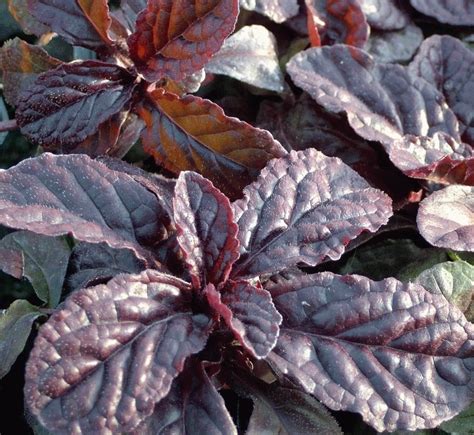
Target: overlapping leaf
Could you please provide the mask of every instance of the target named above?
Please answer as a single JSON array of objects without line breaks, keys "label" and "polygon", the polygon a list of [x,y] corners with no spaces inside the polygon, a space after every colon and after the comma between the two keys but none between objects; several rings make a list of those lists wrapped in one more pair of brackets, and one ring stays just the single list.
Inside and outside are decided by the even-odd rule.
[{"label": "overlapping leaf", "polygon": [[[474,102],[472,98],[474,91],[474,53],[463,44],[460,40],[448,35],[434,35],[423,42],[418,53],[409,66],[409,71],[423,78],[432,84],[443,93],[449,106],[456,115],[460,123],[460,131],[464,141],[474,146]],[[474,16],[474,5],[473,7],[473,18]]]},{"label": "overlapping leaf", "polygon": [[[9,115],[6,107],[2,97],[0,97],[0,122],[7,121],[9,120]],[[5,132],[0,132],[0,146],[2,145],[6,138],[8,134],[8,131],[3,131]]]},{"label": "overlapping leaf", "polygon": [[207,339],[209,319],[203,315],[194,315],[189,304],[190,293],[184,281],[150,270],[138,275],[120,275],[107,284],[74,292],[41,329],[37,338],[26,369],[25,395],[30,412],[50,431],[113,432],[130,431],[139,425],[143,419],[152,414],[155,405],[168,395],[174,378],[183,370],[186,359],[203,348]]},{"label": "overlapping leaf", "polygon": [[6,42],[0,50],[0,64],[3,71],[4,95],[10,105],[14,107],[18,104],[18,100],[21,93],[27,90],[34,82],[39,74],[50,70],[60,65],[61,61],[48,55],[47,52],[37,45],[31,45],[17,38]]},{"label": "overlapping leaf", "polygon": [[412,6],[419,11],[426,15],[434,17],[440,22],[455,25],[463,25],[470,26],[474,25],[474,3],[468,0],[457,1],[447,0],[410,0]]},{"label": "overlapping leaf", "polygon": [[257,358],[265,358],[275,345],[279,334],[279,328],[282,318],[273,305],[270,294],[264,289],[258,288],[245,281],[231,282],[220,294],[211,283],[204,291],[210,305],[217,314],[222,317],[239,342],[253,355]]},{"label": "overlapping leaf", "polygon": [[223,399],[216,390],[208,376],[202,363],[191,358],[186,368],[175,381],[170,392],[166,398],[156,406],[152,415],[135,430],[134,435],[164,435],[169,433],[219,435],[237,435],[237,431],[227,410]]},{"label": "overlapping leaf", "polygon": [[309,93],[317,102],[330,111],[346,113],[350,124],[359,135],[367,139],[381,142],[388,151],[393,140],[408,134],[430,136],[439,131],[444,131],[459,140],[458,125],[455,115],[449,108],[440,93],[427,82],[411,74],[400,65],[384,64],[376,65],[367,53],[354,47],[338,45],[330,47],[312,48],[298,54],[289,62],[287,70],[295,83]]},{"label": "overlapping leaf", "polygon": [[110,170],[106,166],[83,155],[57,156],[46,153],[37,158],[25,160],[16,166],[0,173],[0,219],[3,225],[51,236],[70,233],[79,240],[96,243],[105,242],[114,248],[129,248],[142,257],[149,257],[150,253],[145,248],[150,248],[167,235],[167,224],[169,217],[156,195],[126,174]]},{"label": "overlapping leaf", "polygon": [[177,237],[188,267],[194,287],[197,288],[210,282],[217,286],[227,280],[233,264],[239,255],[237,235],[238,227],[233,221],[233,214],[228,198],[212,185],[212,183],[196,173],[190,172],[182,172],[176,184],[174,200],[174,219],[178,233]]},{"label": "overlapping leaf", "polygon": [[428,242],[435,246],[444,247],[461,251],[474,251],[474,187],[458,185],[453,185],[435,192],[421,202],[417,218],[418,227],[421,234]]},{"label": "overlapping leaf", "polygon": [[111,23],[107,0],[71,0],[67,1],[59,0],[28,0],[28,7],[32,15],[42,23],[48,26],[67,41],[73,45],[77,45],[87,47],[93,49],[100,49],[107,45],[111,45],[112,41],[108,33]]},{"label": "overlapping leaf", "polygon": [[48,26],[46,26],[38,21],[32,16],[28,10],[28,0],[8,0],[8,9],[10,13],[21,26],[21,27],[25,33],[33,34],[37,36],[40,36],[46,33],[50,30]]},{"label": "overlapping leaf", "polygon": [[201,173],[231,198],[241,195],[242,188],[256,177],[258,170],[265,166],[268,160],[285,155],[285,149],[267,132],[253,127],[235,118],[227,117],[220,107],[210,101],[192,96],[180,98],[173,94],[155,91],[149,101],[138,108],[138,112],[147,125],[142,134],[142,140],[145,150],[154,156],[155,160],[166,168],[176,173],[185,170],[191,170]]},{"label": "overlapping leaf", "polygon": [[278,284],[270,288],[275,304],[284,317],[279,340],[268,359],[277,370],[333,409],[342,409],[360,413],[366,422],[379,431],[408,430],[434,427],[464,409],[473,399],[474,329],[458,309],[448,303],[444,297],[429,293],[419,285],[402,283],[391,278],[377,283],[361,276],[340,276],[329,273],[321,273]]},{"label": "overlapping leaf", "polygon": [[263,26],[257,25],[253,25],[244,27],[227,39],[218,53],[211,58],[210,62],[206,65],[205,70],[215,74],[223,74],[260,88],[278,92],[282,92],[284,88],[284,79],[279,65],[277,51],[277,43],[273,34]]},{"label": "overlapping leaf", "polygon": [[299,7],[297,0],[240,0],[240,4],[242,8],[260,13],[266,16],[277,23],[281,23],[298,14]]},{"label": "overlapping leaf", "polygon": [[474,150],[469,146],[465,144],[459,143],[452,138],[446,135],[437,133],[432,138],[421,136],[418,137],[409,135],[400,140],[395,141],[392,146],[390,152],[390,158],[394,164],[406,174],[411,177],[425,179],[439,183],[446,184],[459,184],[474,185]]},{"label": "overlapping leaf", "polygon": [[167,77],[178,81],[190,74],[202,68],[209,58],[219,50],[225,38],[231,34],[234,28],[238,13],[238,0],[195,0],[162,1],[154,0],[148,2],[147,8],[138,15],[136,23],[136,31],[129,37],[128,42],[130,53],[140,73],[144,75],[147,80],[154,81]]},{"label": "overlapping leaf", "polygon": [[32,141],[49,149],[78,144],[97,132],[101,124],[109,120],[123,109],[131,98],[134,87],[133,77],[128,74],[126,70],[114,65],[96,61],[85,61],[76,63],[64,64],[39,76],[31,87],[21,94],[16,114],[17,121],[21,128],[22,133]]},{"label": "overlapping leaf", "polygon": [[408,13],[404,9],[400,7],[403,4],[398,0],[359,0],[359,2],[370,26],[382,30],[398,30],[403,28],[409,24],[410,20]]},{"label": "overlapping leaf", "polygon": [[240,258],[234,267],[233,275],[254,276],[269,273],[274,273],[297,264],[302,263],[314,266],[327,257],[335,260],[341,257],[347,244],[364,231],[374,231],[387,222],[392,213],[390,198],[382,192],[372,188],[354,171],[342,163],[339,159],[327,157],[313,149],[303,151],[291,152],[289,156],[270,162],[262,172],[257,181],[245,188],[244,198],[233,203],[234,215],[239,226]]}]

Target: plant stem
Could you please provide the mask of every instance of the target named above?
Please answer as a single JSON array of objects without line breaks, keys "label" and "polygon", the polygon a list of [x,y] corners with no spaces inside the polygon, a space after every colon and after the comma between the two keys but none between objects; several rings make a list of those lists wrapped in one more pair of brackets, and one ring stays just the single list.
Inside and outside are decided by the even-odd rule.
[{"label": "plant stem", "polygon": [[13,131],[19,128],[16,122],[16,120],[12,119],[14,120],[1,121],[0,124],[0,132]]}]

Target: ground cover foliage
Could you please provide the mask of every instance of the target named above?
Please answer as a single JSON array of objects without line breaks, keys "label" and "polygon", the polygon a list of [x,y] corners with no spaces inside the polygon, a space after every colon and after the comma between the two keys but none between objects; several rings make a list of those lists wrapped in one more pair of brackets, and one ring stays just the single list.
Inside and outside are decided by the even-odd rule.
[{"label": "ground cover foliage", "polygon": [[474,127],[474,4],[468,1],[426,0],[120,0],[6,0],[2,1],[0,131],[2,151],[0,178],[0,309],[0,395],[11,398],[2,411],[0,433],[11,433],[252,434],[319,434],[395,432],[470,434],[474,426]]}]

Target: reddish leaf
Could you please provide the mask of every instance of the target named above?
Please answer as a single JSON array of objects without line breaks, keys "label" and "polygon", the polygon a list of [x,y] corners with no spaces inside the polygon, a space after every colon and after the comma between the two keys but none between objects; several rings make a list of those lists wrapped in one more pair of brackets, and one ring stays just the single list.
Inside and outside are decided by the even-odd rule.
[{"label": "reddish leaf", "polygon": [[254,286],[245,281],[231,282],[222,292],[218,292],[211,283],[203,290],[209,304],[219,318],[221,316],[238,341],[254,356],[259,359],[265,358],[275,345],[279,334],[279,329],[282,319],[272,303],[271,295],[265,290]]},{"label": "reddish leaf", "polygon": [[180,0],[176,1],[168,0],[149,0],[146,8],[138,16],[136,24],[136,31],[129,37],[128,42],[131,56],[140,72],[149,81],[155,81],[167,77],[178,81],[190,74],[202,68],[209,58],[218,51],[226,37],[232,33],[235,25],[238,13],[238,0]]},{"label": "reddish leaf", "polygon": [[468,186],[454,185],[435,192],[421,202],[418,213],[417,220],[419,230],[422,236],[432,245],[460,251],[474,251],[474,187]]},{"label": "reddish leaf", "polygon": [[233,264],[239,256],[237,235],[238,227],[233,221],[233,213],[228,198],[213,186],[211,182],[196,173],[190,172],[182,172],[176,184],[174,200],[174,219],[177,229],[177,236],[179,244],[182,250],[195,288],[199,288],[208,283],[212,283],[216,286],[225,282],[227,279]]},{"label": "reddish leaf", "polygon": [[306,91],[321,105],[332,112],[346,112],[350,124],[358,134],[366,139],[381,142],[389,150],[393,140],[408,134],[430,136],[439,131],[444,131],[459,140],[457,120],[439,92],[425,81],[411,74],[400,65],[384,64],[376,65],[365,52],[356,48],[342,45],[328,47],[312,48],[298,54],[289,62],[287,70],[295,83]]},{"label": "reddish leaf", "polygon": [[271,158],[285,156],[285,151],[277,141],[267,132],[253,127],[246,123],[234,118],[227,117],[220,107],[210,101],[192,96],[180,98],[175,95],[158,90],[152,94],[152,98],[138,107],[138,113],[145,122],[147,127],[142,134],[144,149],[153,156],[157,162],[175,173],[185,170],[192,170],[200,173],[211,181],[229,197],[234,198],[241,195],[242,188],[256,178],[258,172]]},{"label": "reddish leaf", "polygon": [[189,303],[190,293],[185,282],[149,269],[139,275],[120,275],[107,284],[74,292],[41,329],[37,337],[26,368],[25,395],[30,412],[47,428],[54,432],[114,433],[132,431],[143,419],[152,414],[155,405],[168,395],[174,378],[183,370],[186,359],[203,348],[207,340],[209,319],[203,315],[193,315]]},{"label": "reddish leaf", "polygon": [[307,7],[308,15],[311,15],[310,21],[314,22],[321,37],[321,44],[324,45],[339,43],[344,43],[348,45],[359,47],[363,47],[367,41],[370,30],[365,17],[358,0],[305,0]]},{"label": "reddish leaf", "polygon": [[423,78],[432,84],[443,93],[449,106],[457,116],[460,123],[460,132],[466,142],[474,146],[474,102],[472,96],[474,92],[474,53],[459,40],[447,35],[434,35],[424,41],[418,53],[409,66],[411,72]]},{"label": "reddish leaf", "polygon": [[30,140],[51,150],[72,147],[83,141],[97,132],[101,125],[123,110],[131,98],[134,87],[134,79],[127,71],[117,66],[97,61],[85,61],[61,65],[55,69],[40,75],[31,87],[21,95],[16,114],[16,118],[23,134]]},{"label": "reddish leaf", "polygon": [[474,3],[468,0],[457,1],[447,0],[410,0],[413,7],[424,14],[436,18],[439,22],[455,25],[459,25],[474,26]]},{"label": "reddish leaf", "polygon": [[219,394],[209,378],[201,362],[190,358],[187,366],[174,383],[168,396],[156,406],[152,415],[135,430],[134,435],[196,434],[215,435],[237,435],[237,431],[227,410],[223,398]]},{"label": "reddish leaf", "polygon": [[340,276],[329,273],[322,273],[280,283],[270,288],[276,307],[283,315],[284,320],[278,342],[268,358],[274,368],[331,408],[357,412],[378,431],[409,430],[434,427],[464,409],[474,397],[474,353],[473,349],[474,328],[457,308],[449,304],[444,297],[431,294],[419,285],[402,283],[392,278],[377,283],[361,276]]},{"label": "reddish leaf", "polygon": [[376,29],[387,30],[398,30],[407,26],[410,22],[410,18],[407,12],[402,7],[402,2],[399,0],[359,0],[362,9],[367,18],[368,24]]},{"label": "reddish leaf", "polygon": [[22,29],[25,33],[32,34],[37,36],[41,36],[49,31],[50,31],[49,27],[44,25],[36,20],[33,16],[29,13],[27,4],[29,0],[8,0],[8,9],[10,13],[20,25]]},{"label": "reddish leaf", "polygon": [[23,229],[50,236],[61,235],[70,233],[79,240],[96,243],[105,241],[110,247],[130,249],[142,257],[149,258],[151,253],[145,248],[150,249],[166,235],[169,217],[156,195],[126,174],[114,171],[84,155],[58,156],[46,153],[37,158],[25,160],[16,166],[0,173],[0,220],[2,224],[14,228]]},{"label": "reddish leaf", "polygon": [[281,23],[298,14],[299,7],[298,4],[298,0],[240,0],[241,7],[245,9],[257,12],[266,16],[277,23]]},{"label": "reddish leaf", "polygon": [[339,159],[327,157],[313,149],[299,152],[291,152],[289,156],[270,162],[262,172],[258,180],[244,189],[244,198],[233,203],[234,215],[239,227],[240,252],[241,256],[233,270],[233,276],[256,276],[264,274],[273,274],[300,263],[315,266],[327,257],[337,261],[343,253],[346,245],[364,231],[374,232],[381,226],[387,222],[392,213],[390,198],[382,192],[370,187],[368,183]]},{"label": "reddish leaf", "polygon": [[390,152],[390,158],[395,165],[407,175],[414,178],[425,179],[439,183],[446,184],[459,184],[474,185],[474,150],[467,145],[458,143],[452,138],[444,134],[438,133],[432,138],[426,137],[406,136],[402,139],[394,142]]},{"label": "reddish leaf", "polygon": [[6,42],[0,50],[0,64],[3,71],[4,96],[10,105],[14,107],[17,105],[20,94],[29,88],[33,83],[39,74],[54,68],[61,64],[61,61],[48,55],[47,52],[37,45],[31,45],[18,38]]},{"label": "reddish leaf", "polygon": [[28,0],[28,6],[30,11],[39,21],[48,26],[67,41],[73,45],[77,45],[87,47],[93,49],[99,49],[106,45],[111,45],[112,41],[108,34],[111,22],[107,0]]}]

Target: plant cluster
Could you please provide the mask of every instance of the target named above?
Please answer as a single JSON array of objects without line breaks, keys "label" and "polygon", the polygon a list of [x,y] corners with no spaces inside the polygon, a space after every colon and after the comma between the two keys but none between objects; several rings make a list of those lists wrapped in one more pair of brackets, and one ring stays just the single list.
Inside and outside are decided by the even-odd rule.
[{"label": "plant cluster", "polygon": [[[39,154],[0,172],[0,223],[7,234],[0,241],[0,270],[32,284],[26,297],[16,297],[0,317],[0,378],[7,375],[20,354],[28,351],[24,390],[26,416],[35,433],[229,434],[356,433],[335,410],[360,414],[363,420],[352,424],[382,432],[438,428],[448,433],[469,433],[474,424],[474,243],[474,54],[471,50],[474,3],[439,0],[221,0],[8,0],[9,11],[35,45],[15,37],[0,48],[3,94],[10,111],[1,102],[0,142],[18,129]],[[58,40],[89,59],[60,59],[51,55],[51,42]],[[232,409],[232,403],[250,403],[248,410]],[[33,329],[34,345],[27,344]]]}]

